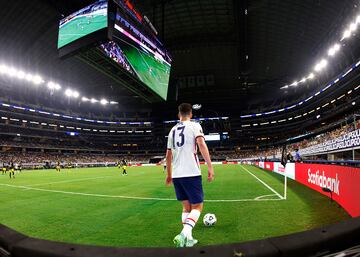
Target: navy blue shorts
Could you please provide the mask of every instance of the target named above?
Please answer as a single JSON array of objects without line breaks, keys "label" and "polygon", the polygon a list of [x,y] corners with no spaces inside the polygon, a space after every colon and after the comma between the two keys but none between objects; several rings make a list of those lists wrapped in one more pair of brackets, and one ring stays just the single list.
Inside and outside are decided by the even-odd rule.
[{"label": "navy blue shorts", "polygon": [[199,176],[189,177],[178,178],[174,178],[172,179],[174,186],[177,199],[177,200],[181,201],[188,200],[191,204],[195,204],[202,203],[204,197],[202,185],[202,178],[199,174]]}]

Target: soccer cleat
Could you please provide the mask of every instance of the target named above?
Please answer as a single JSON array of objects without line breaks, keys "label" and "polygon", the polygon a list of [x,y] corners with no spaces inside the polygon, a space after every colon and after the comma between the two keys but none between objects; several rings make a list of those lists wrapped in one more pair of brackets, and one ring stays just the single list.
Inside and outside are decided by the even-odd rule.
[{"label": "soccer cleat", "polygon": [[197,241],[199,240],[193,239],[187,239],[185,245],[185,247],[192,247],[199,242]]},{"label": "soccer cleat", "polygon": [[175,237],[173,240],[175,247],[184,247],[186,242],[186,237],[181,233],[176,236]]}]

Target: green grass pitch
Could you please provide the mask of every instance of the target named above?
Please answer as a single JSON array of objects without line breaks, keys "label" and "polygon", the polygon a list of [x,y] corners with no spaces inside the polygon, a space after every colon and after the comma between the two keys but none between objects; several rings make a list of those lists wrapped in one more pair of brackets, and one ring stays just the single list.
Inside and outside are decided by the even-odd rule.
[{"label": "green grass pitch", "polygon": [[124,43],[121,47],[128,60],[138,76],[140,80],[144,83],[165,100],[166,100],[167,96],[168,87],[170,72],[171,67],[167,63],[162,63],[150,55],[132,46],[125,44]]},{"label": "green grass pitch", "polygon": [[[16,179],[9,179],[8,175],[0,175],[0,223],[33,237],[72,243],[129,247],[171,247],[173,238],[181,229],[181,208],[175,197],[173,187],[165,187],[165,174],[161,165],[154,167],[128,167],[129,176],[122,176],[120,170],[114,167],[102,168],[88,168],[63,170],[59,173],[54,170],[26,171],[16,175]],[[288,199],[283,201],[257,179],[259,179],[280,194],[283,195],[283,177],[252,166],[232,165],[215,165],[215,181],[211,183],[206,182],[206,176],[203,177],[206,202],[200,220],[194,229],[193,236],[199,240],[199,245],[208,245],[230,243],[248,240],[261,239],[306,230],[347,219],[349,215],[335,203],[331,203],[328,198],[294,181],[288,180]],[[218,221],[214,227],[205,227],[202,223],[203,214],[211,212],[216,214]],[[235,201],[213,201],[215,200],[237,200]],[[206,167],[201,166],[205,175]]]},{"label": "green grass pitch", "polygon": [[101,29],[107,27],[107,15],[102,15],[96,14],[94,15],[82,16],[76,17],[72,20],[68,22],[59,29],[58,44],[58,49],[84,36]]}]

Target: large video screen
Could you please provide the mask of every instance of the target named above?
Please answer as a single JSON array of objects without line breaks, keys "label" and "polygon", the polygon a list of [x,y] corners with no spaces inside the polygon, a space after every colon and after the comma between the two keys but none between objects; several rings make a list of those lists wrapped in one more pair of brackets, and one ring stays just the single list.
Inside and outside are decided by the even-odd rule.
[{"label": "large video screen", "polygon": [[58,44],[58,49],[74,41],[92,33],[108,26],[108,11],[107,9],[108,5],[107,0],[100,0],[66,17],[60,21],[59,25]]},{"label": "large video screen", "polygon": [[126,10],[126,6],[118,5],[114,27],[113,40],[100,46],[104,53],[115,61],[123,68],[133,75],[137,79],[144,83],[149,88],[163,99],[166,100],[167,98],[168,87],[172,60],[170,56],[157,37],[149,32],[149,30],[144,23],[135,20],[133,16],[129,15],[129,10]]}]

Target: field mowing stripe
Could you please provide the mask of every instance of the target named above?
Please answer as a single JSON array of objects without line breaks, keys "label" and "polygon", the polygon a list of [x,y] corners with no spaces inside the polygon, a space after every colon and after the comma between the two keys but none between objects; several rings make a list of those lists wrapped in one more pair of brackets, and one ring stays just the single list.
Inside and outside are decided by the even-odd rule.
[{"label": "field mowing stripe", "polygon": [[[4,186],[14,188],[18,188],[28,190],[40,191],[45,192],[57,193],[73,195],[88,196],[98,197],[109,198],[120,198],[124,199],[143,200],[165,201],[177,201],[177,199],[171,198],[164,198],[142,197],[130,196],[112,195],[98,194],[88,193],[84,193],[67,191],[55,190],[36,188],[25,186],[20,186],[8,184],[0,184],[0,186]],[[206,202],[249,202],[270,201],[276,201],[283,200],[282,198],[280,199],[264,199],[258,198],[262,196],[252,199],[223,199],[203,200]]]},{"label": "field mowing stripe", "polygon": [[46,185],[56,184],[72,182],[82,181],[91,180],[97,179],[111,177],[115,177],[113,176],[98,176],[100,177],[95,177],[79,179],[67,180],[58,181],[52,182],[42,183],[38,184],[26,185],[24,186],[30,187]]},{"label": "field mowing stripe", "polygon": [[283,197],[276,191],[263,181],[251,172],[248,169],[241,165],[240,167],[242,168],[251,175],[255,178],[261,183],[274,193],[281,199],[283,199]]}]

